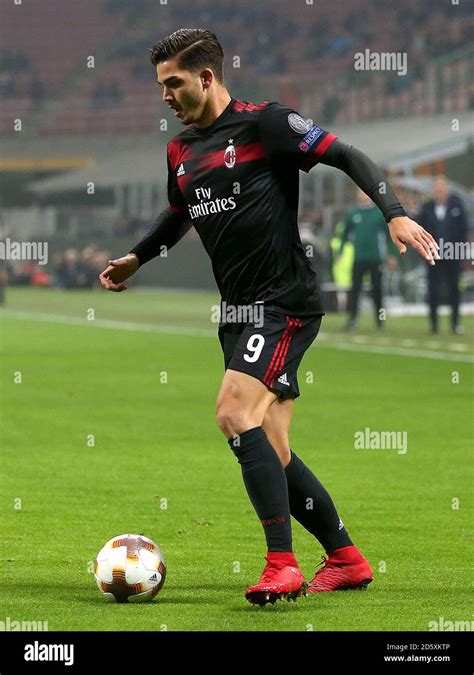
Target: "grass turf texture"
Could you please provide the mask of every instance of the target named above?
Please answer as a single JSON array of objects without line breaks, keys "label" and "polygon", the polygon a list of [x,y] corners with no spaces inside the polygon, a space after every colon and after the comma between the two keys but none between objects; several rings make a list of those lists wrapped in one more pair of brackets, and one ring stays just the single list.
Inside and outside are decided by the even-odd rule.
[{"label": "grass turf texture", "polygon": [[[251,607],[242,596],[247,586],[256,582],[263,568],[265,548],[262,530],[246,494],[238,465],[214,421],[215,399],[223,373],[222,353],[208,314],[217,299],[213,294],[70,292],[10,288],[1,318],[1,449],[0,488],[2,550],[0,556],[1,619],[47,621],[49,630],[316,630],[428,630],[430,621],[471,620],[469,527],[472,520],[472,478],[469,451],[472,446],[472,364],[466,359],[472,350],[473,320],[465,318],[466,335],[430,338],[425,318],[391,318],[382,336],[371,327],[371,317],[365,317],[356,336],[342,334],[343,317],[324,318],[322,339],[306,355],[299,371],[301,397],[296,404],[291,436],[292,447],[328,488],[352,538],[373,566],[375,579],[366,592],[321,593],[263,608]],[[168,577],[155,602],[142,605],[109,605],[102,600],[91,571],[93,558],[109,538],[127,532],[146,534],[161,546],[168,564]],[[365,428],[408,432],[408,452],[354,449],[354,433]],[[324,550],[299,524],[293,521],[294,550],[309,580]],[[405,340],[406,349],[451,353],[453,361],[357,350],[383,346],[388,351]],[[306,372],[314,372],[314,384],[304,382]],[[95,309],[95,321],[86,321],[88,309]],[[452,371],[459,372],[459,384],[452,384]],[[96,437],[93,448],[86,443],[89,433]],[[22,384],[14,384],[14,374],[20,371]],[[162,372],[167,372],[168,383],[160,382]],[[459,509],[452,509],[453,499],[459,499]],[[127,321],[129,331],[116,328]]]}]

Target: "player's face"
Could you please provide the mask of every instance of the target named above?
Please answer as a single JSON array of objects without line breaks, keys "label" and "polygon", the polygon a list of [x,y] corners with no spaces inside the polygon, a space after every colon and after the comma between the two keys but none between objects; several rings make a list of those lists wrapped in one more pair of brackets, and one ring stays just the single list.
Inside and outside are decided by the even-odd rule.
[{"label": "player's face", "polygon": [[203,88],[202,80],[199,75],[187,70],[182,70],[178,67],[175,59],[172,59],[158,64],[156,68],[157,74],[157,82],[163,86],[163,101],[173,109],[177,118],[185,125],[187,125],[197,122],[202,115],[204,110],[206,98],[206,89]]}]

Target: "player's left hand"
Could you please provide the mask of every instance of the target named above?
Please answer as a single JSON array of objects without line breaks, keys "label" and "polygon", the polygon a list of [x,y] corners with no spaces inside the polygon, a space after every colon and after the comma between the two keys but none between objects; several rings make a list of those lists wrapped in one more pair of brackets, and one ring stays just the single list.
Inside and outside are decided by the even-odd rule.
[{"label": "player's left hand", "polygon": [[432,265],[435,265],[435,260],[440,258],[439,253],[439,246],[431,235],[426,230],[413,220],[406,216],[393,217],[389,222],[389,229],[392,240],[399,250],[400,254],[406,253],[407,249],[406,244],[415,249],[418,253]]}]

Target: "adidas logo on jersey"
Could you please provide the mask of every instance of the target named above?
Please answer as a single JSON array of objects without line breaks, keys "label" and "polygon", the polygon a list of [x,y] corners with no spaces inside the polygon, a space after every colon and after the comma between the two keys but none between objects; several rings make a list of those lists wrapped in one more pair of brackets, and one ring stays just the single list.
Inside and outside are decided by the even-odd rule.
[{"label": "adidas logo on jersey", "polygon": [[286,373],[283,373],[278,379],[277,381],[288,386],[289,386],[289,382],[288,382]]},{"label": "adidas logo on jersey", "polygon": [[185,170],[183,164],[184,163],[181,163],[177,171],[177,177],[181,176],[185,174]]}]

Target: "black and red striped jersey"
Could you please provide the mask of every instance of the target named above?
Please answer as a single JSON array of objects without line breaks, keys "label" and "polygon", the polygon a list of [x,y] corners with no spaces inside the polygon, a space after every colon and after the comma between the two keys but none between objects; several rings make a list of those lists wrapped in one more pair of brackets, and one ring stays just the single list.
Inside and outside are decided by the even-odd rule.
[{"label": "black and red striped jersey", "polygon": [[223,300],[229,305],[246,305],[259,301],[296,313],[322,313],[318,282],[301,243],[297,224],[300,169],[307,172],[316,164],[336,137],[299,115],[295,110],[267,101],[258,105],[232,98],[225,110],[210,126],[201,129],[192,124],[170,141],[167,149],[168,171],[168,195],[171,211],[188,213],[211,259],[214,275]]}]

